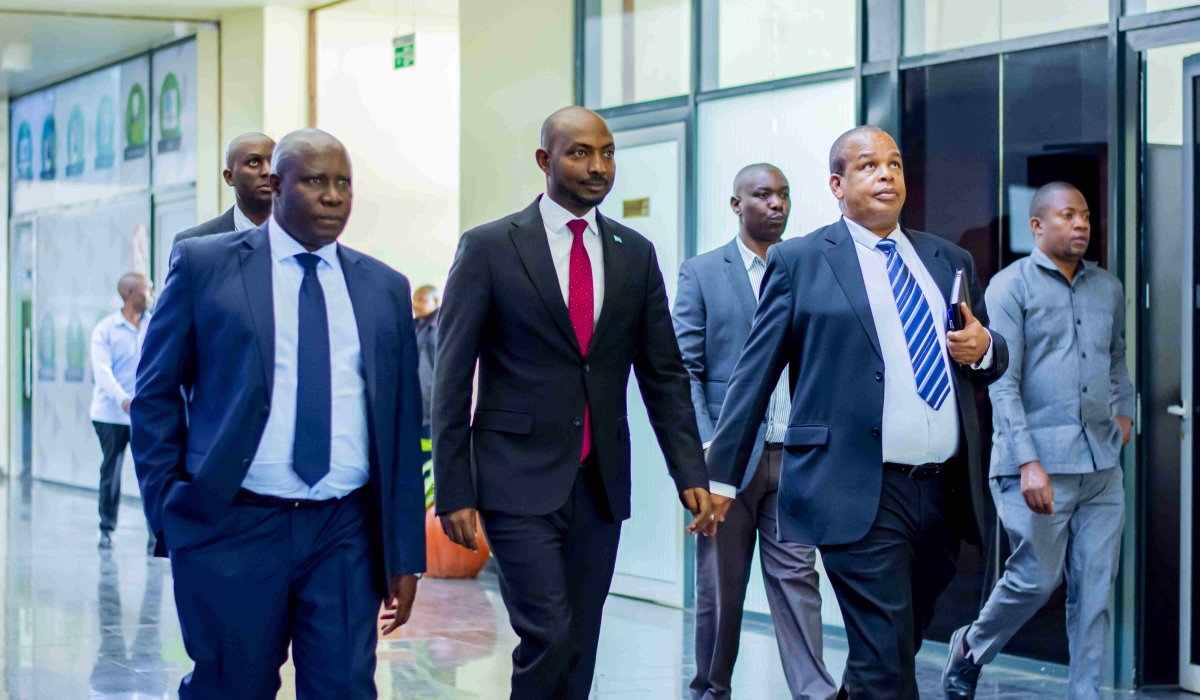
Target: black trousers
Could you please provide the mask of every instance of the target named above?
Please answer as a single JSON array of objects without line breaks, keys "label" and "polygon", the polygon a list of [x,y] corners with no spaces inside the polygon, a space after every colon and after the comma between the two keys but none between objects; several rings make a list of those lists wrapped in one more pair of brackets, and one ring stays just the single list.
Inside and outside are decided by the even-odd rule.
[{"label": "black trousers", "polygon": [[116,529],[121,493],[121,474],[125,450],[130,440],[130,426],[93,421],[94,427],[100,442],[103,457],[100,469],[99,502],[100,531],[110,533]]},{"label": "black trousers", "polygon": [[957,561],[957,540],[952,539],[945,514],[941,477],[915,480],[885,469],[878,513],[868,535],[853,544],[819,547],[827,574],[836,593],[845,623],[849,650],[841,697],[857,700],[918,700],[919,694],[915,677],[915,656],[921,645],[924,631],[932,618],[937,598],[955,576]]},{"label": "black trousers", "polygon": [[572,493],[562,507],[546,515],[519,515],[481,510],[481,521],[499,567],[501,592],[513,626],[521,640],[513,653],[511,700],[588,700],[592,683],[604,604],[612,581],[621,527],[608,513],[598,472],[591,466],[580,468]]}]

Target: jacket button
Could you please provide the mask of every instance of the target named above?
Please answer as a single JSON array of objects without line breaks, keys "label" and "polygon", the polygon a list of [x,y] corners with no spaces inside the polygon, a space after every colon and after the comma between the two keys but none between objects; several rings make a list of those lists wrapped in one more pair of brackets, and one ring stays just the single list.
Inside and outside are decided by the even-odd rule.
[{"label": "jacket button", "polygon": [[871,434],[872,436],[877,438],[881,436],[881,430],[878,428],[872,428],[871,430]]},{"label": "jacket button", "polygon": [[590,364],[584,364],[583,369],[585,373],[590,373]]},{"label": "jacket button", "polygon": [[580,427],[583,425],[583,421],[581,417],[576,417],[573,419],[573,423],[575,427]]},{"label": "jacket button", "polygon": [[874,376],[875,376],[876,380],[882,380],[883,378],[883,373],[881,372],[876,372]]}]

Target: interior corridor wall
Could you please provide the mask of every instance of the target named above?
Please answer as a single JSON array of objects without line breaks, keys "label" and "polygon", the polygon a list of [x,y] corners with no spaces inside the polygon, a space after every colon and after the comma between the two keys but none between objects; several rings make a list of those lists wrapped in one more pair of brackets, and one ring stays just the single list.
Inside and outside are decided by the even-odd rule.
[{"label": "interior corridor wall", "polygon": [[416,63],[410,67],[394,69],[393,38],[414,31],[414,16],[406,2],[398,16],[392,0],[355,0],[316,12],[316,125],[340,139],[350,152],[353,168],[354,203],[351,217],[341,240],[406,274],[414,288],[426,283],[443,285],[452,260],[459,231],[459,47],[457,6],[440,0],[415,0]]},{"label": "interior corridor wall", "polygon": [[[0,220],[7,224],[9,212],[8,204],[9,188],[9,101],[7,97],[0,97],[0,183],[4,183],[0,190]],[[11,381],[8,375],[9,355],[8,351],[0,351],[0,386],[4,386],[6,399],[0,402],[0,436],[7,436],[9,428],[9,407],[12,393],[19,390]],[[4,261],[4,279],[8,280],[8,234],[0,236],[0,260]],[[0,348],[8,349],[8,323],[0,323]],[[0,284],[0,309],[8,309],[8,284]],[[9,468],[9,450],[0,450],[0,472],[7,473]],[[5,437],[4,444],[9,444],[9,439]]]},{"label": "interior corridor wall", "polygon": [[570,0],[529,0],[519,3],[505,3],[492,0],[459,0],[461,60],[460,223],[464,230],[524,208],[545,188],[545,179],[533,160],[544,118],[557,109],[573,103],[574,2]]}]

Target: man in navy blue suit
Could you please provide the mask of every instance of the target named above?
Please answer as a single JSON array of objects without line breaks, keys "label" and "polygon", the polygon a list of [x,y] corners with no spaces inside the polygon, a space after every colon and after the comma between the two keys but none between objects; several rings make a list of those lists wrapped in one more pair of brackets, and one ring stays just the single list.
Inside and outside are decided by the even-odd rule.
[{"label": "man in navy blue suit", "polygon": [[[979,541],[984,493],[973,391],[998,379],[1008,366],[1007,346],[1000,335],[987,329],[988,318],[972,259],[965,250],[936,236],[900,227],[898,221],[906,194],[902,158],[893,139],[877,127],[863,126],[839,136],[830,153],[830,186],[843,215],[838,222],[771,248],[752,330],[731,378],[707,460],[711,479],[726,484],[740,485],[779,375],[787,366],[792,394],[778,494],[779,539],[818,546],[845,619],[849,651],[841,696],[859,700],[917,700],[914,659],[937,598],[955,575],[959,541]],[[961,271],[974,306],[961,305],[962,329],[949,329],[947,311],[956,271]],[[713,492],[713,508],[719,522],[733,501]]]},{"label": "man in navy blue suit", "polygon": [[305,130],[288,135],[278,144],[271,181],[274,214],[265,224],[251,230],[182,241],[177,245],[155,320],[148,330],[132,410],[132,444],[144,505],[162,557],[170,554],[183,639],[196,668],[180,683],[180,700],[275,699],[291,644],[298,699],[373,698],[377,617],[384,600],[384,634],[406,623],[425,563],[423,486],[420,445],[421,402],[408,280],[385,265],[337,243],[352,208],[351,165],[344,146],[323,131]]}]

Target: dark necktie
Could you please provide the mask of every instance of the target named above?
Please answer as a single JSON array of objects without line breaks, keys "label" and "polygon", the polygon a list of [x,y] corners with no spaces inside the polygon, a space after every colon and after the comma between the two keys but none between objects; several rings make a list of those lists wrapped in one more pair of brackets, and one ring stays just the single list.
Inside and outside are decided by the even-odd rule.
[{"label": "dark necktie", "polygon": [[294,256],[304,269],[304,277],[299,291],[296,413],[293,458],[293,470],[310,487],[315,485],[330,471],[331,419],[331,383],[330,338],[325,298],[316,270],[321,258],[308,252]]},{"label": "dark necktie", "polygon": [[[594,292],[592,270],[590,259],[583,242],[583,236],[587,227],[587,221],[580,219],[568,221],[567,225],[574,236],[569,261],[569,284],[568,305],[569,315],[583,355],[586,359],[594,328]],[[581,464],[592,451],[592,429],[590,419],[590,408],[585,399],[585,410],[583,420],[583,438],[580,459]]]}]

